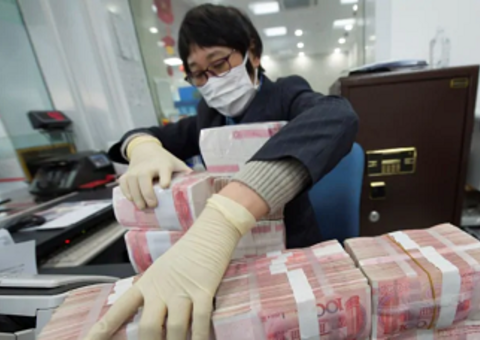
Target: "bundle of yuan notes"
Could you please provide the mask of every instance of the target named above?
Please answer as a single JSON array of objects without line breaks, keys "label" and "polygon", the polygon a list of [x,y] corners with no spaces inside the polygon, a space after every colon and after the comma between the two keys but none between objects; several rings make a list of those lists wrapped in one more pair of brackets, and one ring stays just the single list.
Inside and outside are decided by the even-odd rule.
[{"label": "bundle of yuan notes", "polygon": [[204,208],[208,199],[213,195],[213,177],[207,172],[178,176],[173,179],[170,188],[164,189],[157,185],[154,186],[154,190],[158,204],[157,208],[142,210],[137,209],[133,202],[129,201],[123,194],[119,186],[113,189],[113,203],[114,211],[117,221],[122,225],[128,228],[141,229],[148,229],[155,228],[163,230],[176,231],[184,231],[188,230]]},{"label": "bundle of yuan notes", "polygon": [[215,310],[212,318],[216,339],[240,340],[313,339],[331,340],[336,339],[368,339],[370,332],[371,299],[369,283],[337,241],[328,241],[309,248],[272,253],[252,259],[232,261],[217,292]]},{"label": "bundle of yuan notes", "polygon": [[[328,340],[339,339],[367,339],[370,331],[370,290],[365,279],[349,257],[343,250],[338,242],[329,241],[310,248],[271,253],[252,259],[233,261],[227,270],[217,294],[213,316],[213,327],[212,338],[219,340],[234,340],[319,339]],[[107,312],[110,307],[134,282],[137,278],[128,278],[113,284],[103,284],[80,288],[70,292],[64,302],[53,314],[52,318],[42,331],[38,339],[43,340],[52,339],[59,340],[82,339],[94,324]],[[138,326],[141,315],[141,310],[113,336],[112,340],[138,340]]]},{"label": "bundle of yuan notes", "polygon": [[[459,327],[457,324],[465,320],[480,320],[480,242],[458,228],[448,224],[444,224],[429,229],[400,231],[377,237],[365,237],[345,240],[346,249],[366,276],[372,288],[372,339],[416,339],[419,330],[427,330],[425,340],[441,336],[442,332],[431,331]],[[480,340],[480,333],[476,337]]]},{"label": "bundle of yuan notes", "polygon": [[[158,258],[163,254],[184,235],[184,232],[153,230],[131,230],[125,234],[125,240],[131,264],[137,273],[142,273]],[[233,253],[232,258],[237,259],[245,257],[252,257],[274,251],[285,250],[285,227],[283,221],[259,221],[254,228],[242,237]]]},{"label": "bundle of yuan notes", "polygon": [[[465,320],[467,321],[460,322],[449,328],[440,330],[439,329],[425,330],[417,330],[415,334],[405,335],[398,337],[398,339],[405,340],[476,340],[480,339],[480,321]],[[397,340],[397,337],[393,338]]]},{"label": "bundle of yuan notes", "polygon": [[208,171],[215,173],[234,173],[239,171],[266,142],[284,126],[287,122],[270,122],[266,123],[258,123],[252,124],[232,125],[214,128],[204,129],[201,131],[199,144],[202,156]]}]

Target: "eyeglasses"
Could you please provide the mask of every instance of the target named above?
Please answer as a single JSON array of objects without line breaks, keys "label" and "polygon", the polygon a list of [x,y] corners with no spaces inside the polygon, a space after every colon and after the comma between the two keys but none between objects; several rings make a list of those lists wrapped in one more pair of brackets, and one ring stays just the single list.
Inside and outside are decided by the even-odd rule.
[{"label": "eyeglasses", "polygon": [[222,77],[229,73],[232,68],[229,59],[236,50],[233,49],[228,55],[215,61],[211,62],[205,70],[192,72],[188,74],[185,78],[185,80],[194,86],[199,87],[205,85],[210,77]]}]

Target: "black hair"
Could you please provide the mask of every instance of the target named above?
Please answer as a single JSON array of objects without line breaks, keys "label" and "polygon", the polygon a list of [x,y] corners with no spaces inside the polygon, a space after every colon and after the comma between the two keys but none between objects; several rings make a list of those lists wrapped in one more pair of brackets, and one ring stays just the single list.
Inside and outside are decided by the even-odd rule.
[{"label": "black hair", "polygon": [[[260,58],[263,50],[263,45],[260,36],[248,16],[235,7],[209,4],[203,4],[193,8],[186,13],[181,25],[179,35],[179,51],[186,73],[190,72],[187,60],[192,46],[196,45],[201,48],[206,47],[219,46],[223,46],[232,48],[244,55],[253,46],[253,55]],[[251,75],[254,70],[249,60],[247,63],[247,70]],[[258,71],[263,72],[263,68],[260,66]]]}]

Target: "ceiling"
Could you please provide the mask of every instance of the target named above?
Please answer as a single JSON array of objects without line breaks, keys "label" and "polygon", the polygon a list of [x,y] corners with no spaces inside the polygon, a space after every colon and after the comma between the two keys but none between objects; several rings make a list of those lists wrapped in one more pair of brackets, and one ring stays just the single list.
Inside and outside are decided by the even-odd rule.
[{"label": "ceiling", "polygon": [[[177,42],[179,26],[186,12],[194,6],[206,3],[211,3],[234,6],[239,8],[249,15],[261,35],[264,45],[264,54],[274,58],[289,58],[297,55],[301,51],[308,55],[319,54],[330,54],[337,48],[341,48],[342,52],[347,52],[361,35],[359,25],[355,25],[349,35],[345,44],[341,45],[337,42],[346,32],[343,28],[334,29],[332,24],[336,20],[358,17],[362,10],[361,6],[362,0],[358,1],[359,11],[356,15],[353,9],[353,4],[341,4],[341,0],[278,0],[280,7],[280,12],[271,14],[255,15],[250,10],[248,5],[254,2],[266,2],[270,0],[216,0],[212,1],[198,0],[171,0],[172,8],[175,19],[171,29],[171,34]],[[138,0],[143,7],[139,18],[145,34],[151,26],[157,26],[160,32],[157,36],[160,40],[164,35],[165,25],[160,22],[151,8],[153,0]],[[267,37],[263,31],[265,28],[284,26],[288,29],[285,36]],[[294,31],[300,29],[304,32],[301,37],[295,36]],[[303,42],[304,46],[301,50],[297,46],[297,42]],[[295,9],[287,9],[286,4],[294,5]],[[307,6],[298,6],[306,3]]]},{"label": "ceiling", "polygon": [[[283,57],[296,56],[300,50],[308,54],[330,54],[338,47],[347,52],[357,35],[354,31],[360,28],[354,26],[354,30],[350,32],[346,44],[340,45],[337,41],[347,32],[343,29],[333,29],[333,21],[341,19],[355,18],[353,4],[346,4],[342,5],[340,0],[278,0],[280,7],[280,12],[271,14],[259,15],[254,15],[248,5],[254,2],[270,2],[266,0],[218,0],[214,1],[194,0],[182,0],[189,7],[205,3],[213,3],[238,7],[248,14],[261,35],[264,45],[264,53],[272,57]],[[267,27],[287,26],[287,32],[286,36],[267,37],[263,31]],[[303,31],[302,37],[297,37],[294,33],[298,28]],[[304,42],[304,48],[300,49],[296,46],[298,42]],[[289,4],[295,8],[287,10]]]}]

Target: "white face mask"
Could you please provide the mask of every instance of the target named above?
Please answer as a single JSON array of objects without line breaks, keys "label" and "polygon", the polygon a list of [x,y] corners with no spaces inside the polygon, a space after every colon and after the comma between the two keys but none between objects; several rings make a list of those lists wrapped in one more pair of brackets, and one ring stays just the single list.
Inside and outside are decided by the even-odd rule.
[{"label": "white face mask", "polygon": [[248,60],[248,51],[241,65],[232,68],[229,73],[222,77],[218,77],[210,76],[206,84],[198,88],[208,106],[217,110],[226,117],[234,117],[240,115],[256,94],[257,84],[258,69],[255,69],[254,83],[253,84],[245,66]]}]

